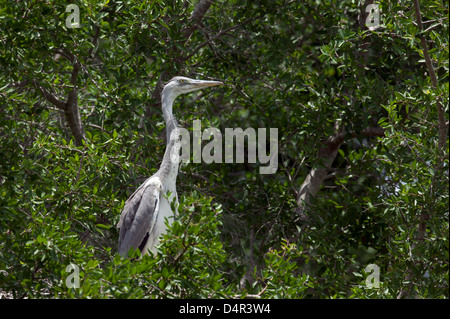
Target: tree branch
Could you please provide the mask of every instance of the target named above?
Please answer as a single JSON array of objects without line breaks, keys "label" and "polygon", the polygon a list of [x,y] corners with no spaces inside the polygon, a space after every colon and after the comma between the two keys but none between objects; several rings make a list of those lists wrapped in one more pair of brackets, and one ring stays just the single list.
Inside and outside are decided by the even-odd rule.
[{"label": "tree branch", "polygon": [[296,201],[299,209],[297,211],[301,216],[305,207],[309,205],[312,197],[314,197],[318,192],[334,160],[342,143],[344,142],[345,132],[343,131],[325,141],[325,147],[321,148],[319,152],[319,156],[322,162],[320,167],[311,169],[302,184],[298,193]]},{"label": "tree branch", "polygon": [[65,111],[66,105],[63,101],[59,100],[56,96],[51,93],[45,88],[40,85],[36,80],[32,80],[34,85],[46,100],[58,108]]},{"label": "tree branch", "polygon": [[81,121],[80,113],[79,112],[77,95],[77,91],[75,88],[69,92],[67,102],[66,101],[65,116],[69,127],[75,139],[75,143],[77,146],[81,146],[82,142],[85,138],[84,130]]},{"label": "tree branch", "polygon": [[[419,0],[413,0],[417,25],[420,32],[418,36],[420,40],[425,60],[432,85],[436,89],[438,86],[438,81],[432,61],[430,57],[426,40],[423,34],[423,25],[421,15]],[[442,106],[440,98],[436,99],[436,105],[438,113],[438,147],[441,154],[443,153],[447,137],[447,126],[445,122],[444,110]],[[418,228],[415,235],[411,250],[414,251],[425,241],[427,226],[427,222],[430,218],[430,213],[427,211],[420,212]],[[401,288],[397,296],[397,299],[409,298],[413,290],[414,278],[414,274],[413,270],[407,268],[404,282],[410,282],[406,286]],[[413,261],[414,266],[418,266],[417,262]]]},{"label": "tree branch", "polygon": [[190,18],[190,26],[186,28],[185,32],[184,33],[184,37],[188,40],[192,34],[197,28],[197,24],[199,24],[210,7],[215,0],[200,0],[196,6]]},{"label": "tree branch", "polygon": [[60,109],[63,110],[69,127],[75,140],[75,144],[78,146],[82,146],[82,142],[85,138],[85,135],[78,106],[77,89],[77,82],[78,74],[81,68],[81,64],[76,57],[71,52],[58,49],[56,53],[68,59],[73,65],[70,82],[73,87],[69,93],[66,102],[62,101],[44,87],[39,84],[36,80],[33,80],[34,85],[46,100]]},{"label": "tree branch", "polygon": [[[418,0],[413,0],[414,4],[416,19],[417,24],[420,32],[418,36],[420,40],[423,51],[424,58],[426,63],[431,82],[433,87],[436,88],[438,87],[438,81],[432,61],[428,49],[427,43],[425,38],[423,34],[423,25],[421,16],[420,5]],[[446,145],[447,135],[447,127],[445,121],[445,117],[444,110],[442,106],[440,98],[437,98],[436,105],[438,113],[438,126],[439,134],[438,145],[441,152]]]},{"label": "tree branch", "polygon": [[[336,157],[340,147],[344,141],[354,138],[358,136],[357,132],[346,133],[344,129],[341,129],[336,135],[332,136],[325,142],[325,146],[319,150],[319,156],[322,161],[322,166],[311,169],[300,188],[297,197],[297,204],[299,208],[297,212],[301,215],[305,206],[310,204],[311,197],[314,197],[318,192],[330,169],[332,164]],[[384,137],[384,129],[376,126],[365,128],[360,134],[369,137]]]}]

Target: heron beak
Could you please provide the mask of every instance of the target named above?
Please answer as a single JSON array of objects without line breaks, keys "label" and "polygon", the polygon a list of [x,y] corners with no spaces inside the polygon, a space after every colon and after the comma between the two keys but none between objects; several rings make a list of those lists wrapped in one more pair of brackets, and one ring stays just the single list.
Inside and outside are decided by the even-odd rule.
[{"label": "heron beak", "polygon": [[223,83],[219,81],[210,81],[202,80],[198,80],[192,83],[195,87],[200,88],[209,87],[214,86],[223,85]]}]

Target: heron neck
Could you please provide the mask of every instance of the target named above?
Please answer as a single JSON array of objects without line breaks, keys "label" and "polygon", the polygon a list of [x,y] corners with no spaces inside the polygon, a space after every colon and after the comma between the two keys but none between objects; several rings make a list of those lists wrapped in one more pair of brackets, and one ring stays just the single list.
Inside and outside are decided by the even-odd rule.
[{"label": "heron neck", "polygon": [[169,144],[170,137],[173,130],[177,127],[177,123],[172,111],[175,98],[174,96],[170,94],[166,94],[163,90],[161,99],[162,101],[162,110],[166,125],[166,131],[167,143]]},{"label": "heron neck", "polygon": [[177,122],[173,115],[172,110],[173,103],[176,96],[168,95],[167,96],[163,90],[162,97],[162,110],[166,125],[166,141],[167,145],[163,159],[160,169],[161,177],[165,178],[166,177],[170,179],[176,179],[178,171],[180,142],[179,137],[179,131]]}]

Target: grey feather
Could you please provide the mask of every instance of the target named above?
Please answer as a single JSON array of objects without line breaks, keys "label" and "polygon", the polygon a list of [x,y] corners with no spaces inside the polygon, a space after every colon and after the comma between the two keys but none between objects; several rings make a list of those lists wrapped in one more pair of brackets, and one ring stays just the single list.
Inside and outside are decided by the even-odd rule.
[{"label": "grey feather", "polygon": [[140,245],[148,233],[151,232],[157,219],[159,205],[160,187],[154,184],[148,183],[149,179],[147,179],[130,197],[126,202],[119,222],[116,227],[120,227],[118,253],[125,257],[132,246],[136,250]]}]

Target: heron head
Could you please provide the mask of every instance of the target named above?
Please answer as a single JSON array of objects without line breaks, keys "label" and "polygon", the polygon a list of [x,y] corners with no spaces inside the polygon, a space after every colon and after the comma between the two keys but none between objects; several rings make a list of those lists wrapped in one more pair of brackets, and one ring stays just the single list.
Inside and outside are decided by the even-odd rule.
[{"label": "heron head", "polygon": [[200,80],[192,79],[185,77],[177,76],[168,81],[164,87],[163,93],[168,95],[172,95],[175,97],[179,95],[204,88],[213,86],[222,85],[223,83],[219,81]]}]

